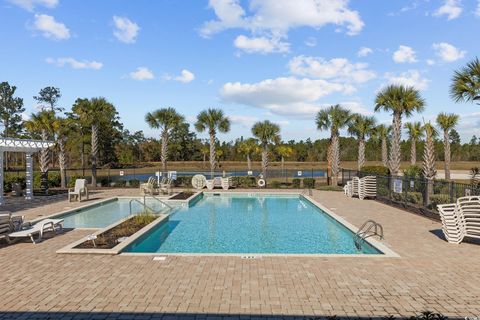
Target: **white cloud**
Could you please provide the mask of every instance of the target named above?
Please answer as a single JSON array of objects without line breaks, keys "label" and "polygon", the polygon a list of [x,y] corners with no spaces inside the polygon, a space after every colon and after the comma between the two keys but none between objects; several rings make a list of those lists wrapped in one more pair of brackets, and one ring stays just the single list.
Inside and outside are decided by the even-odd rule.
[{"label": "white cloud", "polygon": [[365,57],[370,54],[374,52],[373,51],[371,48],[365,47],[361,47],[358,52],[357,55],[359,57]]},{"label": "white cloud", "polygon": [[413,63],[417,62],[416,56],[415,52],[411,47],[403,45],[400,45],[397,51],[395,51],[392,58],[393,58],[394,62],[399,63]]},{"label": "white cloud", "polygon": [[35,14],[35,19],[33,27],[37,30],[41,32],[43,36],[50,39],[59,40],[64,40],[70,38],[70,31],[63,23],[57,22],[53,16],[42,14]]},{"label": "white cloud", "polygon": [[426,62],[429,66],[435,65],[435,61],[432,59],[427,59]]},{"label": "white cloud", "polygon": [[236,115],[229,115],[229,119],[230,119],[232,123],[237,124],[243,127],[250,128],[255,122],[259,121],[259,118],[250,116]]},{"label": "white cloud", "polygon": [[404,85],[405,86],[413,87],[419,90],[426,90],[428,87],[430,81],[422,76],[418,70],[408,70],[408,71],[400,73],[401,74],[387,73],[384,75],[387,80],[388,84]]},{"label": "white cloud", "polygon": [[266,38],[279,41],[287,37],[289,30],[293,28],[304,27],[311,27],[317,29],[329,24],[332,24],[346,29],[347,34],[352,35],[358,34],[363,28],[364,24],[357,11],[351,10],[348,5],[348,0],[249,0],[249,16],[241,5],[240,0],[209,0],[209,7],[214,10],[217,19],[205,22],[200,31],[201,35],[207,37],[227,29],[238,28],[252,32],[252,38]]},{"label": "white cloud", "polygon": [[349,93],[351,89],[349,85],[331,82],[321,79],[314,80],[310,79],[299,79],[292,77],[280,77],[282,78],[269,79],[256,83],[249,83],[231,82],[224,84],[220,92],[221,99],[226,102],[236,103],[268,110],[276,114],[301,116],[306,117],[314,115],[323,106],[317,101],[321,98],[334,93]]},{"label": "white cloud", "polygon": [[126,43],[135,43],[140,27],[135,23],[125,17],[113,16],[113,20],[115,28],[114,32],[114,36],[120,41]]},{"label": "white cloud", "polygon": [[467,51],[460,50],[454,46],[448,43],[444,42],[440,43],[434,43],[433,46],[437,56],[440,57],[443,61],[448,62],[453,62],[463,58],[465,56],[466,52]]},{"label": "white cloud", "polygon": [[33,11],[34,10],[36,6],[42,6],[48,8],[54,8],[58,5],[59,1],[57,0],[7,0],[11,3],[24,9],[29,11]]},{"label": "white cloud", "polygon": [[461,0],[445,0],[443,5],[436,10],[433,14],[435,16],[440,17],[445,15],[447,16],[447,20],[451,20],[455,19],[459,17],[463,10],[461,6]]},{"label": "white cloud", "polygon": [[136,70],[136,71],[130,73],[129,76],[131,79],[139,81],[147,80],[151,80],[155,78],[155,77],[152,71],[145,67],[138,67]]},{"label": "white cloud", "polygon": [[475,15],[478,17],[480,17],[480,0],[478,0],[477,9],[476,7]]},{"label": "white cloud", "polygon": [[234,46],[248,53],[263,53],[263,54],[275,52],[289,52],[289,44],[284,42],[280,41],[280,39],[276,39],[264,37],[256,37],[250,38],[243,35],[239,35],[234,42]]},{"label": "white cloud", "polygon": [[184,69],[183,68],[180,75],[176,76],[165,74],[163,77],[164,80],[171,81],[169,80],[178,81],[184,83],[188,83],[193,81],[195,79],[195,75],[191,71]]},{"label": "white cloud", "polygon": [[336,82],[359,83],[364,83],[376,77],[374,72],[368,69],[368,64],[364,63],[351,63],[348,59],[340,58],[335,58],[330,60],[326,60],[320,57],[298,56],[291,59],[288,65],[291,73],[295,75],[303,76],[321,79],[330,79]]},{"label": "white cloud", "polygon": [[84,60],[80,61],[70,57],[64,57],[62,58],[48,58],[47,57],[46,62],[50,64],[54,64],[60,67],[67,65],[74,69],[89,69],[98,70],[100,69],[104,66],[101,62]]},{"label": "white cloud", "polygon": [[305,40],[305,45],[310,46],[308,47],[313,47],[317,46],[317,39],[313,37],[309,37],[309,38]]}]

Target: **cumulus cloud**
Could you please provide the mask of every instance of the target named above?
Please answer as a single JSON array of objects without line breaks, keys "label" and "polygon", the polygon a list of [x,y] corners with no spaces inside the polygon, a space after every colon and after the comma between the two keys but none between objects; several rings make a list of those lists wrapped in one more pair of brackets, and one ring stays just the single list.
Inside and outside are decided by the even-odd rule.
[{"label": "cumulus cloud", "polygon": [[220,91],[220,97],[224,102],[236,103],[263,109],[268,110],[276,114],[301,116],[306,117],[314,115],[323,106],[317,101],[321,98],[334,93],[347,93],[351,91],[351,87],[347,84],[335,83],[320,79],[313,80],[305,78],[299,79],[293,77],[279,77],[281,78],[269,79],[254,83],[250,83],[230,82],[225,84]]},{"label": "cumulus cloud", "polygon": [[168,74],[165,74],[163,77],[164,80],[169,80],[178,81],[183,83],[187,83],[192,82],[195,78],[195,74],[190,71],[186,69],[181,70],[181,74],[177,76],[173,76]]},{"label": "cumulus cloud", "polygon": [[114,27],[115,27],[113,34],[119,41],[130,44],[135,42],[139,32],[140,28],[136,23],[132,21],[125,17],[113,16]]},{"label": "cumulus cloud", "polygon": [[371,48],[365,47],[361,47],[358,52],[357,55],[359,57],[365,57],[374,52],[373,51]]},{"label": "cumulus cloud", "polygon": [[75,59],[71,57],[64,57],[62,58],[47,58],[46,61],[47,63],[56,65],[60,67],[64,67],[65,65],[69,65],[71,68],[76,69],[90,69],[97,70],[101,69],[104,65],[100,62],[94,61],[81,60],[81,61]]},{"label": "cumulus cloud", "polygon": [[310,47],[315,47],[317,44],[317,39],[313,37],[309,37],[309,38],[305,40],[305,45],[309,46]]},{"label": "cumulus cloud", "polygon": [[154,79],[155,77],[153,72],[147,68],[145,67],[138,67],[135,71],[130,73],[129,76],[131,79],[139,81],[150,80]]},{"label": "cumulus cloud", "polygon": [[445,42],[440,42],[442,43],[435,43],[434,42],[433,47],[437,56],[441,59],[446,62],[453,62],[463,58],[465,56],[466,52],[466,51],[461,50],[450,44]]},{"label": "cumulus cloud", "polygon": [[364,63],[351,63],[348,59],[342,58],[335,58],[330,60],[326,60],[320,57],[298,56],[291,59],[288,65],[291,73],[295,75],[303,76],[321,79],[330,79],[337,82],[358,83],[364,83],[376,77],[374,72],[368,69],[368,64]]},{"label": "cumulus cloud", "polygon": [[54,8],[58,5],[59,1],[57,0],[7,0],[11,3],[17,6],[29,11],[33,11],[34,10],[36,6],[42,6],[48,8]]},{"label": "cumulus cloud", "polygon": [[415,52],[411,47],[403,45],[400,45],[398,49],[394,53],[392,59],[393,57],[394,62],[399,63],[413,63],[417,62],[416,56]]},{"label": "cumulus cloud", "polygon": [[478,17],[480,17],[480,0],[478,0],[477,5],[476,12],[475,10],[475,15]]},{"label": "cumulus cloud", "polygon": [[427,79],[422,77],[421,73],[417,70],[409,70],[400,74],[390,73],[385,73],[385,77],[387,80],[388,84],[404,85],[405,86],[413,87],[419,90],[426,90],[428,87],[430,81]]},{"label": "cumulus cloud", "polygon": [[35,14],[33,28],[41,32],[44,37],[55,40],[64,40],[70,38],[70,32],[68,28],[62,23],[56,21],[54,17],[44,14]]},{"label": "cumulus cloud", "polygon": [[243,127],[249,128],[252,127],[255,122],[259,121],[259,118],[251,116],[237,115],[229,115],[229,119],[230,119],[232,123],[237,124]]},{"label": "cumulus cloud", "polygon": [[261,53],[263,54],[275,52],[289,52],[289,44],[285,42],[280,41],[280,39],[276,39],[264,37],[254,37],[250,38],[243,35],[239,35],[234,42],[234,46],[248,53]]},{"label": "cumulus cloud", "polygon": [[[267,38],[271,40],[286,38],[290,29],[300,27],[310,27],[318,29],[326,25],[331,24],[344,28],[349,35],[354,35],[359,33],[363,28],[364,24],[357,11],[351,10],[348,4],[348,0],[299,0],[295,1],[285,0],[250,0],[248,6],[250,13],[249,15],[242,6],[239,0],[209,0],[209,6],[216,14],[216,19],[204,23],[200,31],[201,35],[207,37],[227,29],[236,28],[247,30],[253,34],[252,38]],[[278,50],[270,52],[280,52]]]},{"label": "cumulus cloud", "polygon": [[462,12],[463,11],[460,0],[445,0],[442,6],[437,9],[433,14],[435,16],[439,17],[443,16],[447,16],[447,20],[452,20],[458,18]]}]

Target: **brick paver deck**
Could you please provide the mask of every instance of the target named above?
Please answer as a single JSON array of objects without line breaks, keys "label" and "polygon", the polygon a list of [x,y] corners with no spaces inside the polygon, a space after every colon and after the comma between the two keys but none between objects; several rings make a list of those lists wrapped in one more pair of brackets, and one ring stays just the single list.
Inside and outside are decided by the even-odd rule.
[{"label": "brick paver deck", "polygon": [[[294,316],[330,316],[382,317],[386,315],[409,316],[428,310],[452,317],[480,316],[480,245],[471,243],[456,245],[446,243],[442,238],[439,223],[372,201],[345,198],[341,193],[315,191],[314,198],[358,227],[367,219],[374,219],[382,224],[385,230],[385,243],[401,256],[400,258],[265,257],[249,261],[238,257],[170,256],[164,261],[153,261],[151,256],[137,256],[57,255],[55,251],[89,232],[74,230],[34,245],[26,242],[0,247],[0,314],[0,319],[13,317],[34,318],[56,317],[61,318],[150,318],[180,316],[187,318],[202,318],[206,316],[245,315],[267,316],[272,318]],[[58,202],[24,212],[30,217],[49,214],[77,204]],[[127,194],[132,191],[117,190],[97,193],[98,199],[117,194]]]}]

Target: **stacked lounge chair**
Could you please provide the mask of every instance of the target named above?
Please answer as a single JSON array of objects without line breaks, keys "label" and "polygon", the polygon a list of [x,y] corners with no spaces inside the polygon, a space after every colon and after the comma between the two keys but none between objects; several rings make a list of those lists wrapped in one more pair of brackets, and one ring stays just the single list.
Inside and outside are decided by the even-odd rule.
[{"label": "stacked lounge chair", "polygon": [[[2,213],[0,216],[0,238],[6,238],[7,243],[11,243],[14,238],[30,238],[34,244],[42,240],[44,232],[52,231],[56,234],[59,231],[63,229],[63,219],[45,219],[33,224],[29,222],[24,222],[24,217],[20,216],[12,216],[9,212],[8,214]],[[37,235],[37,239],[33,238]]]},{"label": "stacked lounge chair", "polygon": [[221,178],[221,185],[223,189],[223,190],[227,190],[232,187],[233,187],[233,181],[232,177]]},{"label": "stacked lounge chair", "polygon": [[450,204],[438,205],[437,207],[439,211],[442,222],[442,231],[443,231],[447,241],[451,243],[459,243],[463,241],[465,237],[475,238],[480,239],[480,196],[471,196],[469,197],[465,197],[459,198],[455,204]]},{"label": "stacked lounge chair", "polygon": [[362,200],[366,198],[375,198],[376,196],[377,190],[377,186],[376,177],[374,176],[366,176],[360,179],[359,180],[359,186],[358,197]]}]

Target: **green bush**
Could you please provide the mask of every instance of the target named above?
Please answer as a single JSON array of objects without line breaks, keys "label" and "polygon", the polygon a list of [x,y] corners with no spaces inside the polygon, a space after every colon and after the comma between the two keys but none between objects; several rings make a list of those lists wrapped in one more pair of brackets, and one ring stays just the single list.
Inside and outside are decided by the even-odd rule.
[{"label": "green bush", "polygon": [[251,176],[248,176],[244,177],[233,177],[233,182],[236,187],[241,188],[252,188],[257,186],[256,182],[256,178]]},{"label": "green bush", "polygon": [[268,188],[272,188],[276,189],[281,187],[281,182],[277,181],[272,181],[268,184]]},{"label": "green bush", "polygon": [[69,177],[67,185],[68,188],[71,188],[75,186],[75,181],[78,179],[84,179],[85,177],[78,175],[74,175],[70,177]]},{"label": "green bush", "polygon": [[124,180],[118,180],[114,182],[113,183],[113,187],[125,187],[126,185],[126,181]]},{"label": "green bush", "polygon": [[292,181],[292,188],[299,189],[301,184],[301,179],[295,178]]},{"label": "green bush", "polygon": [[4,192],[11,192],[13,183],[20,183],[23,190],[26,186],[26,180],[24,175],[18,175],[15,173],[5,173],[4,176]]},{"label": "green bush", "polygon": [[193,186],[191,184],[192,176],[177,176],[177,178],[174,183],[175,186],[178,187],[189,187]]},{"label": "green bush", "polygon": [[[49,188],[54,187],[60,187],[61,183],[60,174],[59,172],[49,172],[48,174],[48,178],[47,182]],[[33,177],[33,186],[36,190],[37,189],[41,188],[41,172],[34,172]]]},{"label": "green bush", "polygon": [[403,171],[404,176],[407,177],[412,178],[419,179],[423,178],[423,171],[421,167],[414,165],[412,165]]},{"label": "green bush", "polygon": [[449,195],[441,194],[432,194],[434,195],[430,195],[430,203],[429,208],[432,209],[437,209],[437,205],[442,204],[446,204],[451,202],[450,197]]},{"label": "green bush", "polygon": [[406,195],[406,200],[407,202],[420,205],[423,204],[423,197],[422,193],[418,192],[407,192]]},{"label": "green bush", "polygon": [[127,182],[129,182],[129,186],[133,188],[138,188],[140,185],[140,181],[136,179],[132,179]]},{"label": "green bush", "polygon": [[382,176],[386,176],[390,175],[390,171],[388,168],[381,166],[364,166],[361,171],[362,173],[378,175]]},{"label": "green bush", "polygon": [[313,178],[304,178],[303,180],[303,184],[304,188],[311,188],[311,189],[315,188],[315,179]]}]

